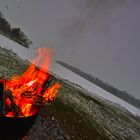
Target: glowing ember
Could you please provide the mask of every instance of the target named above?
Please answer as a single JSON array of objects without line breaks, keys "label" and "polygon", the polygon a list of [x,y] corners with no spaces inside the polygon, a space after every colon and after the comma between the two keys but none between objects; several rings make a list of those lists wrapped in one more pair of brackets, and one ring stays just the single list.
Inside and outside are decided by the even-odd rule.
[{"label": "glowing ember", "polygon": [[[38,112],[37,102],[41,102],[42,105],[45,101],[46,102],[54,100],[60,87],[59,83],[56,82],[55,84],[50,87],[46,88],[45,89],[44,84],[46,84],[50,77],[50,75],[42,68],[47,68],[47,70],[50,63],[50,54],[48,49],[44,48],[39,48],[38,51],[38,57],[33,60],[32,63],[41,63],[41,67],[38,70],[34,64],[31,64],[27,70],[20,76],[13,76],[10,80],[6,82],[6,92],[8,89],[10,94],[10,90],[12,95],[9,94],[9,96],[12,96],[12,102],[7,96],[6,99],[6,106],[9,108],[13,108],[11,107],[15,105],[18,108],[15,108],[19,114],[18,113],[18,117],[25,117],[30,116]],[[6,116],[11,117],[15,117],[14,111],[9,109],[10,110],[6,111]]]}]

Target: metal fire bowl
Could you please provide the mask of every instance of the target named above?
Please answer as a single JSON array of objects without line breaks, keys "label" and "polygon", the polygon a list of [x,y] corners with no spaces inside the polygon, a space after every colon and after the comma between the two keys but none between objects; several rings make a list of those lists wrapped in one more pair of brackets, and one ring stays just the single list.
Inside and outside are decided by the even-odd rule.
[{"label": "metal fire bowl", "polygon": [[28,117],[18,118],[10,117],[0,116],[0,140],[18,140],[22,138],[29,130],[32,126],[38,114],[38,113],[36,114]]},{"label": "metal fire bowl", "polygon": [[2,112],[1,110],[2,110],[4,106],[3,107],[3,102],[2,102],[4,98],[2,95],[3,95],[4,89],[4,83],[0,82],[0,109],[1,109],[0,112],[0,140],[18,140],[24,136],[29,130],[32,126],[38,114],[38,113],[35,114],[31,116],[27,117],[16,118],[14,117],[9,117],[3,116]]}]

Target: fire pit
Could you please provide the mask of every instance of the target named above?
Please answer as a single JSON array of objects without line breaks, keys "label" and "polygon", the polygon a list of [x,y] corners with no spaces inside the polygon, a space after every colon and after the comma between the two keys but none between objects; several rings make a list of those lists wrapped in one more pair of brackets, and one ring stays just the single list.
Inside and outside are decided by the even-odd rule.
[{"label": "fire pit", "polygon": [[[33,100],[32,104],[33,102],[32,107],[31,109],[24,112],[24,110],[21,110],[20,106],[17,105],[14,101],[14,96],[11,100],[11,96],[10,98],[7,98],[7,92],[5,90],[6,85],[7,81],[5,80],[1,80],[0,83],[0,139],[6,140],[9,139],[14,139],[14,140],[22,138],[29,130],[32,126],[38,114],[41,107],[42,106],[46,104],[43,99],[45,98],[37,97],[40,99],[36,99],[35,102]],[[42,91],[48,89],[50,84],[51,84],[52,80],[54,80],[54,79],[53,75],[50,79],[51,80],[47,80],[46,84],[41,85],[43,86],[43,87]],[[9,103],[5,101],[8,99],[10,102],[10,108],[13,110],[10,110],[10,112],[8,112],[9,110]],[[26,98],[24,97],[22,98],[26,100]],[[36,101],[40,100],[40,102],[36,102]]]},{"label": "fire pit", "polygon": [[[51,75],[45,70],[41,67],[48,67],[48,57],[47,57],[43,60],[43,62],[40,68],[36,67],[36,65],[35,64],[31,64],[25,72],[21,75],[15,75],[10,79],[0,79],[0,139],[15,139],[13,140],[19,139],[26,134],[31,127],[34,121],[38,114],[41,107],[51,102],[55,99],[58,90],[60,86],[57,82],[54,76]],[[35,62],[39,60],[39,59],[47,54],[46,49],[42,49],[44,50],[39,50],[39,56],[32,62]]]},{"label": "fire pit", "polygon": [[4,111],[5,107],[4,100],[4,83],[2,82],[0,82],[0,115],[1,113],[0,118],[0,139],[5,140],[12,139],[17,140],[15,139],[19,139],[25,135],[31,127],[36,118],[38,113],[37,113],[33,115],[32,116],[19,118],[11,117],[4,116]]}]

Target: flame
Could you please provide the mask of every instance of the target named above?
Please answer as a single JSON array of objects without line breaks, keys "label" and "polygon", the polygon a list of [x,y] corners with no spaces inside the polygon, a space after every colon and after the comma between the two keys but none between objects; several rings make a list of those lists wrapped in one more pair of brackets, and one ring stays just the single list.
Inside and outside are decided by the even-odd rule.
[{"label": "flame", "polygon": [[[33,60],[32,59],[32,63],[25,72],[21,75],[13,76],[10,80],[6,82],[6,90],[10,89],[13,97],[14,103],[15,103],[17,107],[18,105],[19,113],[18,117],[25,117],[30,116],[37,113],[39,108],[35,105],[34,105],[38,98],[42,98],[40,99],[47,102],[55,99],[58,91],[60,87],[59,83],[56,82],[55,84],[50,87],[44,89],[43,84],[49,80],[49,73],[48,73],[44,70],[46,67],[47,71],[50,63],[50,53],[48,49],[46,48],[40,48],[36,51],[38,52],[38,57]],[[14,117],[14,112],[12,111],[7,111],[6,114],[6,116],[10,117]],[[11,101],[6,97],[6,106],[8,106],[10,108],[12,105]],[[34,65],[38,63],[42,64],[41,65],[40,68],[38,68]]]}]

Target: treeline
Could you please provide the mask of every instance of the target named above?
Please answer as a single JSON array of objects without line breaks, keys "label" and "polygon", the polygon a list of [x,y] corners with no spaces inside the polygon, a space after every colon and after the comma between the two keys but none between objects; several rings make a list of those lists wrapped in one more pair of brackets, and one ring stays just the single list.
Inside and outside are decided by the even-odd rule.
[{"label": "treeline", "polygon": [[13,40],[18,43],[27,48],[29,48],[29,47],[32,43],[27,37],[21,30],[20,28],[12,28],[8,21],[6,21],[6,20],[3,16],[1,12],[0,13],[0,34],[1,34],[11,39],[12,40]]},{"label": "treeline", "polygon": [[107,91],[120,98],[131,104],[136,107],[140,109],[140,100],[138,99],[137,99],[129,94],[125,91],[120,90],[109,84],[92,75],[86,73],[77,68],[74,67],[61,61],[55,61],[59,64],[63,66],[68,69],[84,78],[93,83],[97,85]]}]

